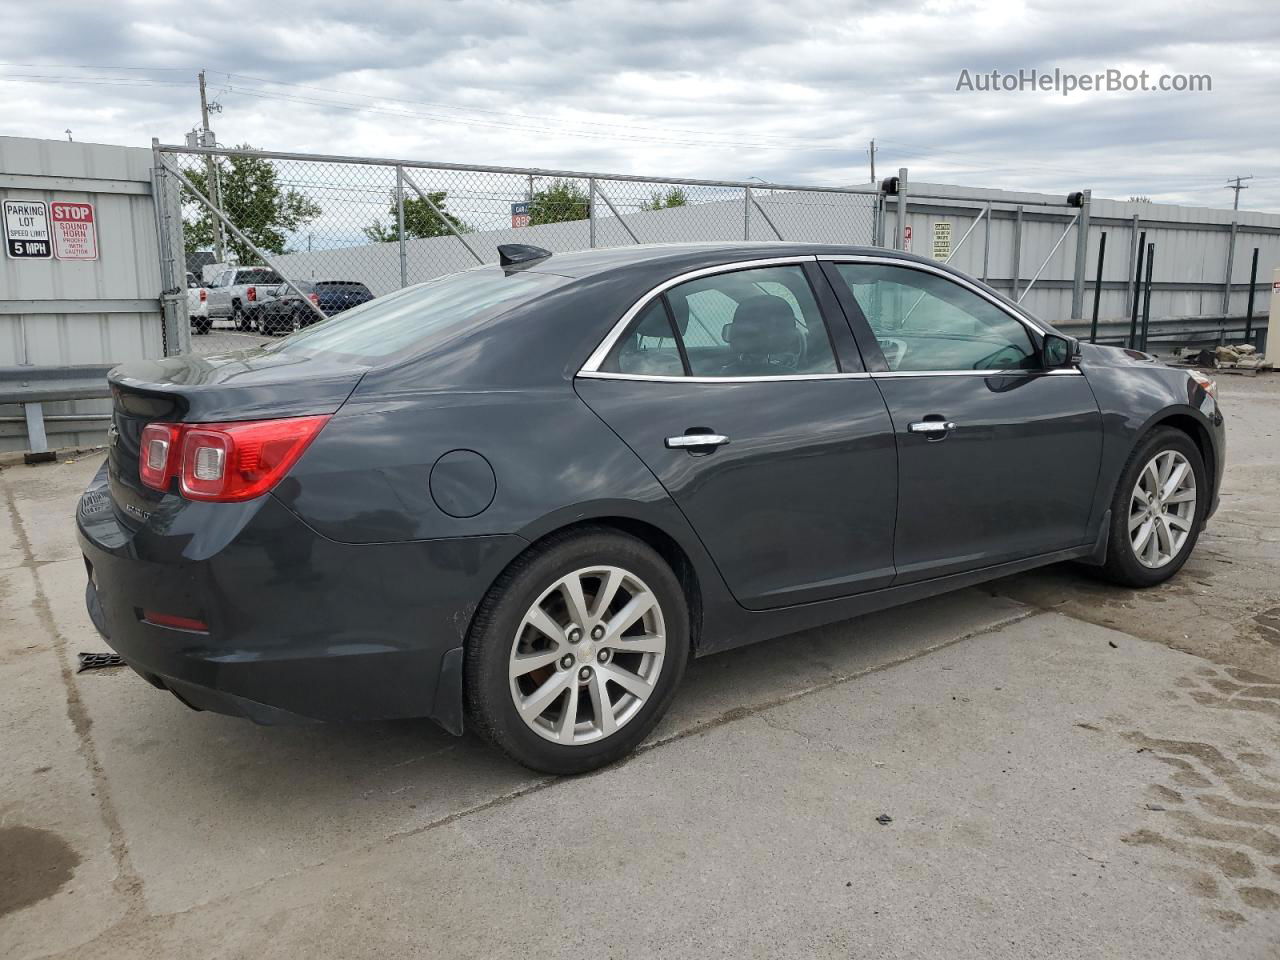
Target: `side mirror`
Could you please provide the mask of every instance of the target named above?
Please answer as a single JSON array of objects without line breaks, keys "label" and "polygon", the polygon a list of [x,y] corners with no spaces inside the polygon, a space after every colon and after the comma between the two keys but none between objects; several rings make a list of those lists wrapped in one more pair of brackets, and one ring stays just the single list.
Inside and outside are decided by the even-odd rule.
[{"label": "side mirror", "polygon": [[1067,337],[1053,333],[1046,333],[1042,345],[1042,353],[1043,365],[1045,369],[1067,368],[1075,365],[1080,357],[1079,343],[1075,338]]}]

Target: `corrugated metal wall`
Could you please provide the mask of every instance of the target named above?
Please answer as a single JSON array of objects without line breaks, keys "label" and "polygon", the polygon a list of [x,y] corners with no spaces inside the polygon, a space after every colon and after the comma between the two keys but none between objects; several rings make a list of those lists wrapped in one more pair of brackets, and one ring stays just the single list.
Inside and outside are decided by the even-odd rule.
[{"label": "corrugated metal wall", "polygon": [[[1128,318],[1132,304],[1133,251],[1139,235],[1145,230],[1147,243],[1156,243],[1151,319],[1222,315],[1233,221],[1237,225],[1227,314],[1242,316],[1247,306],[1250,264],[1254,247],[1259,248],[1258,285],[1255,296],[1254,315],[1268,315],[1271,271],[1280,265],[1280,214],[1095,199],[1090,205],[1083,318],[1091,317],[1099,241],[1104,231],[1107,237],[1099,313],[1101,322]],[[981,204],[991,201],[992,217],[989,245],[981,222],[950,262],[973,276],[983,277],[985,256],[987,282],[1014,298],[1016,214],[1022,203],[1021,242],[1017,259],[1018,291],[1024,290],[1049,255],[1077,208],[1066,208],[1064,196],[921,183],[909,185],[907,219],[913,233],[913,253],[931,256],[934,223],[950,221],[954,246],[979,216]],[[1022,305],[1054,324],[1070,320],[1077,236],[1073,229],[1054,253]],[[886,242],[892,245],[896,224],[896,202],[888,199]],[[929,193],[965,199],[931,200]]]},{"label": "corrugated metal wall", "polygon": [[[97,261],[17,260],[0,253],[0,366],[119,362],[134,358],[164,355],[159,299],[161,283],[151,179],[152,153],[148,149],[0,136],[0,199],[88,202],[94,204],[98,247]],[[106,425],[96,421],[48,422],[52,444],[61,446],[101,442]],[[45,415],[101,413],[110,410],[107,401],[78,401],[46,404]],[[26,449],[25,426],[0,420],[0,450]],[[20,417],[21,407],[0,405],[0,417]]]}]

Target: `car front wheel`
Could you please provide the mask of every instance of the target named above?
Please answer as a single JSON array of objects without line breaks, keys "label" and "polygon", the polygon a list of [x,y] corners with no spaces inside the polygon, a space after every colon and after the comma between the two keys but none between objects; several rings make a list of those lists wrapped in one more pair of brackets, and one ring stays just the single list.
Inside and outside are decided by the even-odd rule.
[{"label": "car front wheel", "polygon": [[1208,500],[1208,481],[1203,459],[1195,443],[1181,430],[1164,427],[1156,429],[1137,445],[1123,471],[1113,502],[1108,554],[1102,573],[1114,582],[1133,587],[1149,587],[1168,580],[1182,567],[1197,541]]},{"label": "car front wheel", "polygon": [[591,529],[552,537],[515,562],[494,584],[477,612],[468,639],[465,672],[468,711],[473,726],[515,760],[535,770],[556,774],[582,773],[609,764],[636,748],[665,712],[682,677],[689,651],[688,609],[679,581],[661,556],[641,540],[606,529]]}]

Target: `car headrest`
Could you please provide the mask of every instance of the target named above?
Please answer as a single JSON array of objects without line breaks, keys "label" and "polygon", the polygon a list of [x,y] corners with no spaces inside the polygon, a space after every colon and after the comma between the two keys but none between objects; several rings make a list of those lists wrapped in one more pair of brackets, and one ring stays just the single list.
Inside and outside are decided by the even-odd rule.
[{"label": "car headrest", "polygon": [[671,338],[672,334],[671,327],[665,312],[659,301],[655,301],[658,305],[658,309],[646,308],[640,323],[636,326],[635,333],[642,337]]},{"label": "car headrest", "polygon": [[735,310],[732,322],[724,326],[722,337],[738,355],[766,356],[795,353],[800,351],[800,336],[791,307],[786,300],[776,296],[764,294],[741,301]]}]

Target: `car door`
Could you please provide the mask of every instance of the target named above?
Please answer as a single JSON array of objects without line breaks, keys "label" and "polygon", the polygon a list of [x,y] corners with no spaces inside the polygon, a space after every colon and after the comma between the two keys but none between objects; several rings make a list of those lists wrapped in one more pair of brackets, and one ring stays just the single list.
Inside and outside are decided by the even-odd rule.
[{"label": "car door", "polygon": [[[889,584],[893,577],[892,545],[897,481],[892,426],[877,387],[865,372],[847,325],[813,258],[794,258],[703,269],[671,280],[635,305],[575,380],[579,394],[651,469],[690,521],[739,603],[757,609],[847,595]],[[820,301],[842,322],[829,330]]]},{"label": "car door", "polygon": [[1040,329],[979,287],[933,266],[883,258],[859,258],[847,262],[825,261],[824,269],[836,288],[892,417],[898,449],[899,487],[894,555],[900,584],[1075,547],[1094,539],[1088,523],[1097,484],[1102,440],[1101,415],[1087,380],[1076,368],[1045,370],[1040,357]]}]

